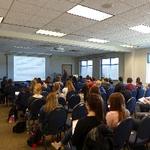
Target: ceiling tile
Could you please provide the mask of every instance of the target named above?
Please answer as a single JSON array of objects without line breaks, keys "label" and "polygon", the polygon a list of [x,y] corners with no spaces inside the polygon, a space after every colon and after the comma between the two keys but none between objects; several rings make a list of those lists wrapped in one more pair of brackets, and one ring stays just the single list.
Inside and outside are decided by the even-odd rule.
[{"label": "ceiling tile", "polygon": [[30,4],[37,6],[40,6],[41,7],[45,5],[45,3],[49,0],[17,0],[20,2]]},{"label": "ceiling tile", "polygon": [[15,1],[12,6],[10,12],[13,11],[14,12],[18,12],[19,14],[19,12],[30,15],[35,15],[40,9],[40,7],[28,4],[23,3],[16,1]]},{"label": "ceiling tile", "polygon": [[40,28],[49,22],[49,18],[40,17],[36,16],[34,16],[31,18],[30,19],[27,24],[27,26],[38,28]]},{"label": "ceiling tile", "polygon": [[6,23],[20,25],[26,26],[27,25],[29,20],[31,16],[26,14],[14,12],[9,12],[6,18],[5,18],[3,22]]},{"label": "ceiling tile", "polygon": [[[85,1],[81,2],[81,6],[82,5],[95,9],[108,13],[115,15],[118,14],[125,12],[131,9],[132,7],[129,5],[123,3],[118,0],[100,0],[102,1],[96,0],[83,0]],[[102,6],[108,4],[110,4],[111,7],[109,8],[104,8],[106,7]]]},{"label": "ceiling tile", "polygon": [[137,7],[145,4],[150,2],[149,0],[120,0],[120,1],[130,5],[134,7]]},{"label": "ceiling tile", "polygon": [[10,7],[12,2],[14,1],[12,0],[0,0],[0,8],[6,9],[10,9],[8,8]]},{"label": "ceiling tile", "polygon": [[27,33],[31,33],[29,34],[35,33],[36,29],[30,28],[19,26],[6,24],[2,24],[0,27],[1,30],[10,31],[18,32]]},{"label": "ceiling tile", "polygon": [[50,0],[46,2],[48,3],[44,4],[46,5],[42,7],[52,9],[62,12],[66,12],[67,11],[76,5],[76,3],[72,3],[71,0]]},{"label": "ceiling tile", "polygon": [[1,9],[0,7],[0,16],[4,17],[6,15],[7,11],[7,9]]},{"label": "ceiling tile", "polygon": [[84,28],[92,24],[96,23],[96,21],[91,20],[84,18],[72,15],[65,13],[65,14],[61,16],[57,19],[51,22],[51,23],[44,27],[45,29],[52,30],[59,30],[59,32],[70,33],[71,33],[82,28]]}]

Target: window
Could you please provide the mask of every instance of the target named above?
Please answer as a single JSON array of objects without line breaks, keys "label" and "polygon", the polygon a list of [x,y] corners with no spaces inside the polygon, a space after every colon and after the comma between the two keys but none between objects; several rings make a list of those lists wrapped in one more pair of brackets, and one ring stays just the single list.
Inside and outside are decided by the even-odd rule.
[{"label": "window", "polygon": [[89,60],[85,61],[81,61],[80,65],[81,63],[80,67],[81,71],[79,72],[81,72],[81,76],[86,77],[87,75],[92,76],[93,68],[93,61],[92,60]]},{"label": "window", "polygon": [[18,56],[14,56],[14,81],[22,81],[31,80],[35,77],[40,77],[43,81],[45,78],[45,59],[44,57],[40,57]]},{"label": "window", "polygon": [[119,73],[119,58],[109,58],[105,59],[102,59],[102,66],[101,70],[102,74],[101,73],[102,77],[112,78],[110,79],[117,80],[118,79]]},{"label": "window", "polygon": [[146,83],[150,83],[150,54],[148,52],[147,56],[147,60],[146,71]]}]

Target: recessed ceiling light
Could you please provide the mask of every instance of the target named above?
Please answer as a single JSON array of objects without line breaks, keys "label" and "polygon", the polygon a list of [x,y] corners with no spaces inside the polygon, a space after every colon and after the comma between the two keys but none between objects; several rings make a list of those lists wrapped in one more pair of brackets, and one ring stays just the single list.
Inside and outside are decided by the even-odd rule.
[{"label": "recessed ceiling light", "polygon": [[0,24],[2,22],[3,18],[3,17],[0,16]]},{"label": "recessed ceiling light", "polygon": [[130,27],[129,29],[143,33],[150,33],[150,27],[143,25],[137,25],[139,26]]},{"label": "recessed ceiling light", "polygon": [[124,45],[120,45],[120,46],[128,48],[134,48],[136,46],[130,45],[122,44]]},{"label": "recessed ceiling light", "polygon": [[90,42],[101,43],[108,43],[110,41],[100,39],[91,38],[89,39],[86,40]]},{"label": "recessed ceiling light", "polygon": [[108,14],[103,12],[101,12],[97,10],[93,9],[80,5],[76,5],[76,6],[69,10],[67,12],[71,14],[83,17],[90,19],[97,20],[97,21],[101,21],[108,18],[112,17],[113,15]]},{"label": "recessed ceiling light", "polygon": [[45,30],[39,29],[41,30],[36,31],[36,34],[48,35],[51,36],[62,37],[66,35],[66,34],[58,32],[48,31],[50,30]]}]

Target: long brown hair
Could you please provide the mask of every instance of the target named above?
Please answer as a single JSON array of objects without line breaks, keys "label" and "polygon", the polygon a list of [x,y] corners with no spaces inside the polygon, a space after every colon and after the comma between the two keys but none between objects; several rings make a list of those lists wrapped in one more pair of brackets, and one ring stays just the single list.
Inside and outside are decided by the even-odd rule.
[{"label": "long brown hair", "polygon": [[44,110],[45,112],[49,112],[55,109],[58,105],[57,96],[56,97],[56,92],[52,92],[50,93],[49,93],[46,100],[46,104],[44,106]]},{"label": "long brown hair", "polygon": [[110,111],[118,111],[119,115],[119,121],[123,120],[125,117],[125,99],[123,95],[119,92],[114,92],[116,93],[111,94],[108,101],[109,101],[110,107]]},{"label": "long brown hair", "polygon": [[94,93],[90,93],[92,94],[89,94],[87,101],[87,105],[89,106],[89,109],[95,112],[97,120],[99,121],[103,121],[104,117],[103,108],[103,101],[100,95]]}]

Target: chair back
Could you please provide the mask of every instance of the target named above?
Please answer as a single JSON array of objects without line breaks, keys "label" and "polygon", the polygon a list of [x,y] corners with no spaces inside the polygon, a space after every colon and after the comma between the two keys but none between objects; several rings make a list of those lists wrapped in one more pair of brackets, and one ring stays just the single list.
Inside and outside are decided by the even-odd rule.
[{"label": "chair back", "polygon": [[48,94],[48,92],[46,91],[42,91],[41,96],[42,94],[44,98],[46,98]]},{"label": "chair back", "polygon": [[51,112],[47,115],[47,120],[48,120],[43,127],[44,136],[45,135],[50,135],[48,134],[55,135],[62,131],[64,128],[67,118],[67,114],[66,110],[62,107],[58,107],[60,108],[57,108]]},{"label": "chair back", "polygon": [[30,105],[30,119],[34,119],[32,120],[38,119],[40,110],[43,105],[44,105],[45,101],[42,99],[36,99],[38,100],[34,100]]},{"label": "chair back", "polygon": [[128,118],[124,120],[114,129],[114,145],[116,149],[120,149],[123,148],[126,143],[126,141],[127,143],[132,129],[133,127],[133,120],[132,118]]},{"label": "chair back", "polygon": [[146,89],[145,93],[145,97],[150,97],[150,88]]},{"label": "chair back", "polygon": [[72,95],[68,100],[68,109],[73,109],[76,105],[80,103],[80,96],[77,94],[72,94]]},{"label": "chair back", "polygon": [[132,97],[127,101],[127,102],[126,106],[129,111],[131,115],[135,112],[136,102],[136,98]]},{"label": "chair back", "polygon": [[73,108],[72,115],[72,120],[76,120],[86,117],[87,113],[87,111],[86,107],[84,103],[80,103],[78,104]]},{"label": "chair back", "polygon": [[142,140],[146,139],[150,139],[150,116],[146,116],[148,117],[143,118],[141,123],[137,131],[137,141],[139,137],[139,139],[144,139]]},{"label": "chair back", "polygon": [[143,97],[144,97],[145,91],[143,88],[139,88],[138,90],[137,88],[137,97],[136,98],[137,100]]},{"label": "chair back", "polygon": [[135,89],[131,91],[131,96],[135,98],[137,97],[137,90]]},{"label": "chair back", "polygon": [[58,103],[64,107],[66,104],[65,98],[63,97],[59,97],[58,99]]}]

